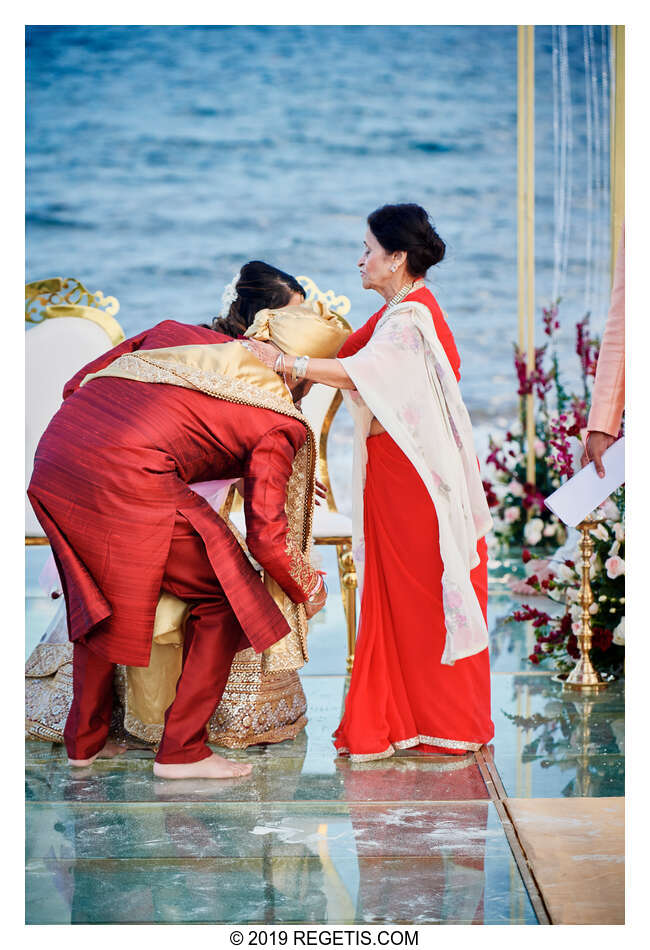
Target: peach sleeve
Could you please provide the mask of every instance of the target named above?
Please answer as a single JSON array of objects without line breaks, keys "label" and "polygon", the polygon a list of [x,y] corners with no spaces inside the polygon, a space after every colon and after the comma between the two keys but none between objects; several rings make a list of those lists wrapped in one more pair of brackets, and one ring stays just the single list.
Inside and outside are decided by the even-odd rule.
[{"label": "peach sleeve", "polygon": [[587,427],[587,432],[600,431],[616,437],[619,431],[624,408],[625,394],[625,252],[623,231],[621,235],[617,256],[609,311],[600,350]]}]

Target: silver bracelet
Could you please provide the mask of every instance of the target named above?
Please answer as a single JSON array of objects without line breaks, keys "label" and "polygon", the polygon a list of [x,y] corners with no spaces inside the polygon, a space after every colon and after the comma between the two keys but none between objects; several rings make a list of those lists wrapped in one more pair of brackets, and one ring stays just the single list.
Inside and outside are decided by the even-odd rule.
[{"label": "silver bracelet", "polygon": [[299,356],[294,359],[291,376],[293,381],[296,381],[303,378],[306,373],[309,360],[309,356]]}]

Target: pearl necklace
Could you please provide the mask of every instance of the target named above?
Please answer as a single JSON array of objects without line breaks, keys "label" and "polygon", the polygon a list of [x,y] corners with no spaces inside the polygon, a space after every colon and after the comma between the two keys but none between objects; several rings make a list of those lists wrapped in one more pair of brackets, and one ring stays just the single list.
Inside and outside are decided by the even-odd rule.
[{"label": "pearl necklace", "polygon": [[422,281],[419,279],[403,286],[388,302],[386,306],[386,312],[397,305],[417,287],[421,286]]}]

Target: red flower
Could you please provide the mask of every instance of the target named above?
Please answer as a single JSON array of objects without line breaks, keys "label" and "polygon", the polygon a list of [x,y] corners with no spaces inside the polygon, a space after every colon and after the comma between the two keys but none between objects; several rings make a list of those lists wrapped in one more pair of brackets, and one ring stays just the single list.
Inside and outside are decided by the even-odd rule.
[{"label": "red flower", "polygon": [[532,663],[537,664],[539,664],[540,660],[540,656],[537,656],[539,655],[533,653],[533,654],[529,655],[529,659]]},{"label": "red flower", "polygon": [[568,636],[567,645],[567,652],[571,657],[575,659],[579,659],[580,653],[578,647],[577,637],[572,633]]},{"label": "red flower", "polygon": [[592,631],[592,645],[596,648],[604,652],[611,646],[613,639],[613,632],[607,628],[599,627],[594,627]]},{"label": "red flower", "polygon": [[599,352],[598,341],[589,337],[589,323],[590,315],[588,312],[583,319],[576,324],[576,352],[580,359],[584,377],[591,376],[595,376]]},{"label": "red flower", "polygon": [[532,574],[527,578],[526,583],[531,586],[533,586],[539,583],[538,577],[536,574]]},{"label": "red flower", "polygon": [[525,548],[522,551],[522,560],[524,564],[529,562],[532,558],[532,556],[529,550]]},{"label": "red flower", "polygon": [[498,497],[493,490],[492,483],[488,480],[482,481],[483,487],[486,497],[487,503],[490,508],[497,506],[499,503]]},{"label": "red flower", "polygon": [[557,319],[558,313],[558,308],[559,298],[549,309],[542,307],[543,317],[544,331],[547,336],[552,336],[554,330],[559,329],[560,325]]}]

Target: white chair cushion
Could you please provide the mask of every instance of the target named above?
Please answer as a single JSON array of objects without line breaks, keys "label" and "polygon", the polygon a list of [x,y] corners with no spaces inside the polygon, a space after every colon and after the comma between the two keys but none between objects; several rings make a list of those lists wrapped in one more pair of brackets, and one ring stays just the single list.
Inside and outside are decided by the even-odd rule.
[{"label": "white chair cushion", "polygon": [[324,385],[315,384],[302,400],[301,405],[302,412],[308,420],[314,433],[317,445],[318,445],[323,424],[325,417],[336,394],[337,390]]},{"label": "white chair cushion", "polygon": [[[54,319],[48,319],[27,331],[25,340],[26,362],[26,420],[25,461],[26,487],[31,476],[36,447],[51,418],[61,405],[63,386],[84,365],[112,348],[112,343],[106,332],[97,324],[88,320],[74,317],[62,317]],[[34,514],[27,497],[25,531],[27,536],[44,537],[44,533]]]},{"label": "white chair cushion", "polygon": [[[352,523],[349,517],[339,512],[333,512],[321,506],[316,506],[314,514],[314,526],[313,534],[314,538],[350,538],[352,533]],[[241,510],[231,513],[230,518],[241,534],[245,536],[246,530],[244,511]]]},{"label": "white chair cushion", "polygon": [[352,531],[352,521],[348,516],[338,512],[331,511],[322,506],[317,506],[314,511],[314,515],[313,534],[314,538],[337,538],[342,537],[347,538],[351,537]]}]

